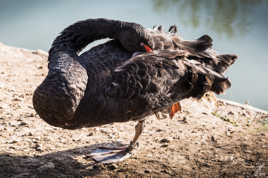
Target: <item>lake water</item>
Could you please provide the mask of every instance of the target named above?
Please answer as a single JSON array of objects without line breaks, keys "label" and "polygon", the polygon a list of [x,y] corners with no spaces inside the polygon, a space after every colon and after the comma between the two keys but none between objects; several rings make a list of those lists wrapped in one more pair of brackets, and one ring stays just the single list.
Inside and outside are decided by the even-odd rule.
[{"label": "lake water", "polygon": [[136,22],[141,24],[146,27],[151,27],[156,24],[162,24],[167,30],[170,25],[174,24],[178,25],[179,33],[184,39],[194,39],[199,37],[204,34],[210,35],[214,40],[214,48],[222,53],[233,53],[238,55],[238,60],[230,69],[227,73],[232,82],[232,86],[226,94],[221,97],[243,103],[247,102],[252,105],[263,109],[268,110],[268,98],[267,94],[268,90],[268,39],[267,35],[268,29],[268,0],[162,0],[139,0],[135,1],[117,0],[112,1],[106,0],[88,1],[76,0],[38,1],[34,0],[20,1],[10,0],[0,2],[0,41],[8,45],[32,49],[42,49],[47,51],[56,35],[67,26],[79,20],[90,18],[99,18],[101,17]]}]

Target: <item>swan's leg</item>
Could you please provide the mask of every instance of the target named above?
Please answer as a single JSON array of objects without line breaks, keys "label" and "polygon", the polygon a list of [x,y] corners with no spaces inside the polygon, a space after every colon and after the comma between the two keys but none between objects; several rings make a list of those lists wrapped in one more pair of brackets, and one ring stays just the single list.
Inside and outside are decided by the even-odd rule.
[{"label": "swan's leg", "polygon": [[130,151],[133,149],[137,141],[143,130],[144,126],[144,120],[140,120],[142,121],[138,121],[137,125],[135,127],[135,135],[133,139],[130,143],[129,147]]},{"label": "swan's leg", "polygon": [[111,148],[105,147],[99,147],[96,151],[91,153],[91,156],[94,161],[104,163],[108,163],[121,161],[130,157],[131,156],[131,152],[134,148],[137,141],[143,130],[144,126],[144,120],[142,120],[138,122],[138,123],[135,127],[135,136],[127,147],[115,147]]}]

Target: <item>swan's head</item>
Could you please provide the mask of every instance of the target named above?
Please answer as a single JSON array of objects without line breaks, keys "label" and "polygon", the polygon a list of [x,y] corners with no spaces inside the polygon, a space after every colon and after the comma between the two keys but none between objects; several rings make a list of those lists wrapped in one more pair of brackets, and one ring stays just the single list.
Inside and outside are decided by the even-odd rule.
[{"label": "swan's head", "polygon": [[169,28],[168,32],[165,32],[162,27],[163,26],[157,26],[152,29],[148,28],[144,28],[141,26],[137,24],[131,24],[131,25],[127,27],[127,29],[122,30],[119,34],[119,39],[123,47],[130,52],[134,53],[135,52],[150,52],[153,50],[173,49],[177,49],[176,42],[181,40],[177,34],[177,27],[174,25]]},{"label": "swan's head", "polygon": [[150,44],[150,40],[146,39],[142,36],[138,36],[137,34],[133,35],[134,34],[126,34],[129,32],[125,32],[123,38],[119,38],[121,39],[120,41],[122,45],[127,51],[132,52],[148,52],[152,50],[152,45]]},{"label": "swan's head", "polygon": [[153,41],[150,34],[147,33],[146,29],[141,26],[141,25],[133,23],[129,23],[119,34],[119,38],[118,38],[123,47],[128,51],[133,53],[136,52],[147,52],[151,49],[152,49]]}]

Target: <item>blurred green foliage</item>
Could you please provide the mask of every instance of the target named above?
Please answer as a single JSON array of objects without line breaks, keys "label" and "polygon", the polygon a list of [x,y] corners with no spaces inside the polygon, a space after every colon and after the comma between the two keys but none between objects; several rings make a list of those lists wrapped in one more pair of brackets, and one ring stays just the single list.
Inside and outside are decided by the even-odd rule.
[{"label": "blurred green foliage", "polygon": [[250,19],[252,13],[255,8],[263,3],[268,3],[268,0],[152,0],[154,8],[157,12],[162,13],[166,12],[171,8],[176,8],[178,13],[179,21],[185,25],[197,28],[201,26],[205,26],[214,31],[220,34],[225,34],[230,37],[239,34],[244,35],[249,29],[252,19]]}]

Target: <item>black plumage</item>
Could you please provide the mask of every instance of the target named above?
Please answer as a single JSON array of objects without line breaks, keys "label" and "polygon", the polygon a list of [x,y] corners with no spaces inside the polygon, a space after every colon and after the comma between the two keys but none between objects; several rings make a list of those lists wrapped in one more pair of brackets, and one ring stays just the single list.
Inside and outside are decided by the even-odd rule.
[{"label": "black plumage", "polygon": [[[185,98],[191,97],[200,98],[208,91],[212,91],[218,94],[230,87],[231,83],[222,73],[236,60],[236,55],[217,55],[212,49],[212,40],[207,34],[194,41],[186,41],[177,35],[177,27],[172,25],[167,33],[159,26],[153,29],[146,29],[138,24],[105,19],[90,19],[78,22],[68,27],[55,39],[49,52],[49,72],[45,79],[35,91],[33,98],[33,105],[40,117],[50,124],[59,127],[70,129],[98,126],[115,122],[125,122],[131,120],[143,120],[145,116],[158,112]],[[85,46],[94,41],[102,38],[111,38],[112,40],[97,46],[82,54],[78,55]],[[147,54],[141,43],[151,47],[154,51]],[[133,52],[140,52],[133,56]]]}]

